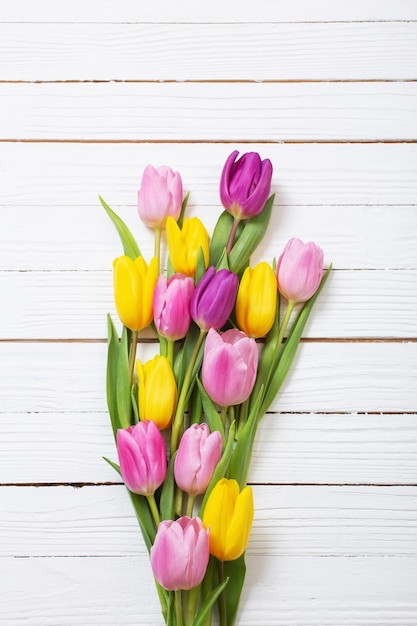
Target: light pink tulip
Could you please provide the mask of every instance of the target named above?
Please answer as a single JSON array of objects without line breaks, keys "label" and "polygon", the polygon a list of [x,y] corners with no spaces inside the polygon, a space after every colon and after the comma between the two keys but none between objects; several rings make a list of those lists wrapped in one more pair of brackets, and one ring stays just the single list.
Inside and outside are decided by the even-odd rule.
[{"label": "light pink tulip", "polygon": [[228,406],[243,403],[249,396],[255,383],[258,361],[258,349],[255,341],[240,330],[232,329],[220,334],[211,328],[207,336],[205,346],[202,370],[202,381],[206,391],[212,400],[221,406]]},{"label": "light pink tulip", "polygon": [[313,242],[304,244],[301,240],[294,238],[287,243],[283,252],[279,258],[277,265],[277,282],[280,293],[286,297],[289,302],[298,303],[304,302],[311,298],[319,287],[323,274],[323,252],[320,247]]},{"label": "light pink tulip", "polygon": [[201,424],[192,424],[183,434],[175,460],[174,467],[174,474],[177,485],[184,491],[193,496],[204,493],[207,488],[217,464],[221,458],[222,448],[222,440],[220,432],[216,431],[211,433],[207,424],[203,423]]},{"label": "light pink tulip", "polygon": [[209,534],[198,517],[192,518],[184,516],[175,521],[169,520],[163,521],[159,524],[154,543],[150,551],[151,565],[155,578],[161,586],[170,591],[187,590],[197,586],[203,581],[209,558]]},{"label": "light pink tulip", "polygon": [[165,479],[167,467],[165,445],[159,429],[153,421],[142,421],[137,424],[117,431],[117,446],[121,475],[128,489],[134,493],[146,496],[152,495]]},{"label": "light pink tulip", "polygon": [[142,176],[141,186],[138,192],[138,210],[140,219],[148,226],[154,228],[165,228],[166,220],[169,215],[177,221],[181,213],[183,192],[182,181],[179,173],[166,166],[155,167],[148,165],[145,169]]},{"label": "light pink tulip", "polygon": [[154,320],[157,331],[164,337],[169,340],[174,341],[183,338],[187,333],[191,322],[190,307],[190,302],[194,289],[194,283],[193,279],[182,274],[177,273],[172,275],[168,280],[161,274],[159,278],[154,292],[153,307]]}]

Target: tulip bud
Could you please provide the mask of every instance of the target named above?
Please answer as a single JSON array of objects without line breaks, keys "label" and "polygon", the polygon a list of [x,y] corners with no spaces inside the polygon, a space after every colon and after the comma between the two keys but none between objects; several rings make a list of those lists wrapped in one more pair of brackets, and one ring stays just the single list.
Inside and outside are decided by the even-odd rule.
[{"label": "tulip bud", "polygon": [[281,294],[285,296],[289,302],[298,303],[304,302],[311,298],[319,287],[323,274],[323,250],[313,242],[305,244],[297,238],[293,238],[287,243],[283,252],[279,258],[277,265],[277,276],[278,288]]},{"label": "tulip bud", "polygon": [[175,410],[177,398],[177,389],[174,375],[168,357],[157,355],[151,360],[143,364],[138,360],[136,363],[136,368],[139,380],[138,398],[140,419],[153,421],[161,431],[169,426]]},{"label": "tulip bud", "polygon": [[229,406],[243,403],[249,396],[255,383],[258,361],[258,350],[255,340],[246,336],[243,332],[236,329],[232,329],[220,334],[211,328],[207,336],[204,351],[202,370],[202,380],[204,388],[212,400],[221,406]]},{"label": "tulip bud", "polygon": [[209,236],[207,231],[202,222],[196,217],[184,219],[182,228],[181,230],[173,218],[168,218],[166,224],[167,242],[171,263],[175,272],[194,277],[196,273],[197,262],[200,248],[202,249],[205,265],[207,268],[209,256]]},{"label": "tulip bud", "polygon": [[134,493],[146,496],[152,495],[165,479],[167,467],[165,445],[161,433],[153,422],[142,421],[137,424],[126,429],[118,429],[117,434],[117,446],[121,475],[128,489]]},{"label": "tulip bud", "polygon": [[181,440],[175,460],[174,467],[174,474],[177,485],[184,491],[192,496],[204,493],[212,477],[215,468],[221,457],[222,451],[222,438],[219,431],[215,431],[211,433],[206,423],[194,424],[185,430]]},{"label": "tulip bud", "polygon": [[239,486],[237,480],[222,478],[214,487],[209,496],[204,510],[203,519],[204,527],[208,529],[210,533],[209,537],[210,553],[223,562],[238,559],[246,549],[251,529],[254,513],[253,495],[251,487],[247,486],[239,494]]},{"label": "tulip bud", "polygon": [[270,160],[266,159],[262,161],[259,154],[255,152],[244,153],[237,161],[235,160],[239,153],[236,149],[227,159],[221,175],[220,188],[220,198],[225,209],[237,219],[245,219],[254,217],[261,212],[269,196],[273,168]]},{"label": "tulip bud", "polygon": [[153,258],[148,266],[142,256],[137,257],[134,261],[127,256],[123,256],[116,259],[113,264],[114,270],[114,293],[116,308],[121,322],[128,328],[134,331],[140,331],[151,323],[153,315],[152,307],[154,290],[158,275],[158,266],[157,259]]},{"label": "tulip bud", "polygon": [[169,340],[174,341],[183,338],[187,333],[191,322],[190,307],[190,302],[194,289],[194,284],[193,279],[182,274],[173,274],[167,282],[163,275],[160,275],[154,292],[153,307],[154,321],[157,331],[164,337]]},{"label": "tulip bud", "polygon": [[174,220],[178,220],[181,212],[183,191],[181,178],[180,174],[165,166],[155,168],[149,164],[145,169],[142,177],[141,186],[138,192],[138,210],[140,219],[148,226],[154,228],[165,228],[167,216],[171,216]]},{"label": "tulip bud", "polygon": [[220,329],[227,321],[232,311],[234,304],[238,288],[238,279],[236,275],[228,270],[222,269],[216,272],[215,268],[212,265],[205,273],[196,287],[191,300],[190,310],[192,318],[201,329],[206,331],[211,328]]},{"label": "tulip bud", "polygon": [[265,262],[261,262],[253,268],[248,267],[244,272],[240,284],[236,304],[236,320],[239,328],[251,337],[257,338],[265,336],[272,327],[275,319],[277,300],[277,283],[275,275],[270,265]]},{"label": "tulip bud", "polygon": [[170,591],[188,590],[199,585],[203,580],[209,560],[209,541],[208,532],[204,527],[199,517],[192,518],[184,516],[175,521],[168,520],[163,521],[159,524],[154,543],[150,551],[151,566],[156,580],[161,586]]}]

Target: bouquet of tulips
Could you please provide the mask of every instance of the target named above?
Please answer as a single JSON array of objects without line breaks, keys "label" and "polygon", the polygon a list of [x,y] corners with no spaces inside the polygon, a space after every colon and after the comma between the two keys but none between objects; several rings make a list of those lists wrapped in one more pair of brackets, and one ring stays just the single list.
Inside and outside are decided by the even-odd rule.
[{"label": "bouquet of tulips", "polygon": [[[314,243],[291,238],[277,262],[261,262],[251,268],[249,259],[267,230],[275,196],[271,195],[272,163],[253,152],[241,155],[235,150],[227,159],[220,178],[220,197],[223,209],[211,237],[198,217],[185,217],[188,195],[184,199],[181,175],[167,167],[146,166],[138,193],[139,218],[155,233],[155,254],[147,264],[129,228],[100,197],[101,203],[116,226],[124,248],[124,255],[114,260],[114,293],[117,312],[123,326],[120,338],[109,315],[108,324],[107,401],[120,464],[106,459],[119,473],[128,489],[147,548],[164,619],[167,626],[210,626],[213,619],[222,626],[235,624],[245,573],[245,556],[254,514],[252,488],[246,483],[257,426],[275,397],[289,369],[311,309],[329,273],[323,271],[323,251]],[[138,333],[151,325],[159,354],[146,362],[137,359]],[[164,231],[168,250],[167,268],[160,268],[161,235]]]}]

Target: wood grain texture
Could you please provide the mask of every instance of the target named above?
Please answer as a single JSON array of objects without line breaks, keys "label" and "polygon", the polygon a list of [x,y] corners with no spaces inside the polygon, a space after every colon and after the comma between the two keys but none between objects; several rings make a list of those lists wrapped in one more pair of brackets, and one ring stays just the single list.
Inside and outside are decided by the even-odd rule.
[{"label": "wood grain texture", "polygon": [[[368,414],[268,413],[262,420],[257,433],[249,478],[250,483],[289,484],[317,484],[416,485],[415,469],[417,461],[417,414]],[[85,412],[63,413],[41,412],[0,414],[0,484],[97,483],[118,482],[119,478],[102,457],[118,459],[107,412]]]},{"label": "wood grain texture", "polygon": [[[114,83],[0,84],[3,114],[0,120],[0,139],[130,140],[161,140],[219,141],[223,139],[238,141],[339,141],[412,140],[417,137],[417,84],[413,82],[331,83],[166,83]],[[247,119],[253,120],[248,128]]]},{"label": "wood grain texture", "polygon": [[[0,272],[0,291],[3,295],[4,304],[0,312],[0,339],[107,339],[105,321],[108,311],[117,320],[113,299],[113,277],[111,271],[103,272],[10,272]],[[303,335],[306,338],[411,338],[417,337],[417,320],[414,313],[417,308],[417,270],[383,270],[341,271],[333,270],[315,306]],[[150,329],[145,336],[156,337]]]},{"label": "wood grain texture", "polygon": [[417,24],[413,22],[390,22],[277,23],[227,24],[198,23],[190,24],[109,24],[69,23],[41,24],[19,23],[0,24],[0,80],[54,81],[59,80],[226,80],[412,80],[416,78],[417,47]]}]

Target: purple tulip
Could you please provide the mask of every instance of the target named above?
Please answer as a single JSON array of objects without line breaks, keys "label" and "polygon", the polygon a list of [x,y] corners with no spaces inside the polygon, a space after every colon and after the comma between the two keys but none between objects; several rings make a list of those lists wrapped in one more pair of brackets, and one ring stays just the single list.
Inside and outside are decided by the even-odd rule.
[{"label": "purple tulip", "polygon": [[194,291],[194,282],[192,278],[178,273],[171,276],[167,282],[162,274],[160,275],[154,292],[153,307],[154,320],[157,331],[164,337],[169,340],[174,341],[183,338],[187,333],[191,322],[190,307],[190,303],[191,297]]},{"label": "purple tulip", "polygon": [[279,258],[277,265],[277,278],[278,288],[281,294],[285,296],[289,302],[298,303],[304,302],[311,298],[319,287],[323,274],[323,250],[313,242],[305,244],[297,238],[293,238],[287,243],[283,252]]},{"label": "purple tulip", "polygon": [[151,165],[147,165],[142,176],[141,186],[138,192],[138,210],[140,219],[148,226],[154,228],[164,228],[168,216],[172,216],[177,221],[181,212],[183,191],[181,177],[179,173],[166,166],[162,166],[155,168]]},{"label": "purple tulip", "polygon": [[212,328],[218,330],[226,323],[232,311],[236,297],[238,288],[238,279],[236,275],[228,270],[222,269],[217,272],[213,266],[210,266],[201,279],[196,287],[192,297],[190,309],[192,318],[201,329],[206,331]]},{"label": "purple tulip", "polygon": [[249,337],[244,333],[236,329],[231,329],[221,334],[211,329],[207,336],[205,345],[202,369],[202,380],[205,390],[213,401],[223,407],[239,404],[245,401],[251,393],[255,383],[258,361],[258,349],[255,339]]},{"label": "purple tulip", "polygon": [[262,161],[259,154],[255,152],[244,153],[237,161],[235,160],[239,153],[236,149],[227,159],[222,172],[220,184],[220,198],[225,209],[237,219],[245,219],[254,217],[261,212],[269,196],[273,169],[271,161],[267,159]]},{"label": "purple tulip", "polygon": [[184,516],[175,521],[169,520],[163,521],[159,524],[154,543],[150,551],[151,565],[155,578],[161,586],[170,591],[187,590],[197,586],[203,581],[209,558],[209,533],[203,526],[201,519],[197,517],[193,518]]},{"label": "purple tulip", "polygon": [[222,438],[219,431],[215,431],[211,433],[206,423],[200,424],[192,424],[183,434],[174,463],[174,472],[175,480],[180,489],[193,496],[204,493],[206,490],[211,479],[216,466],[221,457],[222,451]]},{"label": "purple tulip", "polygon": [[164,440],[156,424],[152,421],[141,421],[134,426],[117,430],[117,446],[121,475],[128,489],[134,493],[146,496],[152,495],[165,479],[167,466]]}]

